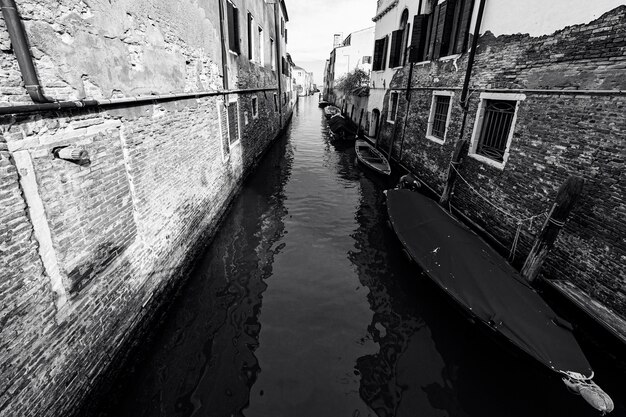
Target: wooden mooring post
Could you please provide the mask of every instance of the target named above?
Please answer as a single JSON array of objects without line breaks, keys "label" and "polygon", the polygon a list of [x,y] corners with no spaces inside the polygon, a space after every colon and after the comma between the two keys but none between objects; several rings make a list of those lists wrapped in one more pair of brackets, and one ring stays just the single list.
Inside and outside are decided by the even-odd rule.
[{"label": "wooden mooring post", "polygon": [[357,137],[359,137],[362,130],[362,129],[361,125],[364,113],[364,109],[361,109],[358,126],[357,131]]},{"label": "wooden mooring post", "polygon": [[457,141],[450,164],[452,164],[448,168],[447,180],[442,194],[440,200],[440,204],[445,207],[447,207],[450,199],[454,184],[456,180],[457,176],[457,171],[453,167],[457,168],[460,164],[462,155],[464,149],[467,144],[467,140],[461,139]]},{"label": "wooden mooring post", "polygon": [[583,190],[584,183],[584,179],[576,176],[570,176],[562,185],[559,190],[554,204],[543,226],[541,231],[537,237],[521,271],[522,276],[530,282],[533,282],[537,277],[546,258],[566,220]]}]

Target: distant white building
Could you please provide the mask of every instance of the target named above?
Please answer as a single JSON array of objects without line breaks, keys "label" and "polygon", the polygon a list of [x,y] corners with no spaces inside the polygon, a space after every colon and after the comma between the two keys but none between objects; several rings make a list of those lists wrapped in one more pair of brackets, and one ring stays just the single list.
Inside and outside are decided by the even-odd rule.
[{"label": "distant white building", "polygon": [[329,100],[333,88],[336,80],[358,68],[370,73],[372,69],[372,56],[374,41],[375,26],[373,26],[349,34],[339,46],[335,46],[330,54],[324,77],[324,90],[323,92],[325,99]]},{"label": "distant white building", "polygon": [[297,94],[301,96],[305,96],[311,94],[313,88],[312,84],[313,78],[313,74],[305,69],[296,65],[293,69],[293,75],[296,87]]}]

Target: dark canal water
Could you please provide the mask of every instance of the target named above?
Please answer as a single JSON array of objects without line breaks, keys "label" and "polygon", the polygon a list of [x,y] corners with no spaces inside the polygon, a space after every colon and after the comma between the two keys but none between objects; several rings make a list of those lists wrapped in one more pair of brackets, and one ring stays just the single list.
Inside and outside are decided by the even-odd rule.
[{"label": "dark canal water", "polygon": [[[581,398],[568,393],[559,379],[483,336],[457,312],[452,304],[401,255],[399,244],[387,226],[382,193],[389,185],[354,166],[354,149],[333,147],[329,142],[326,124],[315,97],[302,99],[287,135],[273,146],[232,207],[229,215],[155,336],[99,411],[99,415],[115,417],[199,416],[216,417],[245,416],[250,417],[525,416],[598,416]],[[592,348],[589,356],[599,375],[597,381],[618,400],[624,389],[610,363]],[[616,415],[624,415],[624,403],[618,401]]]}]

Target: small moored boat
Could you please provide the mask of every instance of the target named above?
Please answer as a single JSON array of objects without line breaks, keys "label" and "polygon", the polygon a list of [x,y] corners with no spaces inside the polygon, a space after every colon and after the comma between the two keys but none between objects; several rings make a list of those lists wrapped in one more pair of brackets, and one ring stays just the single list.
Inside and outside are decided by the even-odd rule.
[{"label": "small moored boat", "polygon": [[323,110],[326,118],[329,119],[333,116],[337,114],[341,114],[341,110],[337,107],[333,105],[327,105]]},{"label": "small moored boat", "polygon": [[356,127],[351,121],[345,118],[340,114],[334,114],[328,121],[329,128],[333,139],[350,140],[354,140],[356,136],[357,132]]},{"label": "small moored boat", "polygon": [[375,148],[368,142],[359,138],[355,143],[355,150],[358,161],[374,171],[384,175],[390,175],[391,169],[388,160],[384,157],[382,153]]},{"label": "small moored boat", "polygon": [[448,213],[434,201],[418,192],[401,189],[387,191],[387,210],[392,227],[409,256],[422,268],[429,278],[460,306],[467,315],[490,330],[493,335],[505,340],[541,364],[560,375],[567,387],[577,392],[592,406],[603,413],[612,411],[614,407],[612,399],[592,381],[593,371],[573,334],[571,325],[557,315],[543,299],[506,260],[478,236]]}]

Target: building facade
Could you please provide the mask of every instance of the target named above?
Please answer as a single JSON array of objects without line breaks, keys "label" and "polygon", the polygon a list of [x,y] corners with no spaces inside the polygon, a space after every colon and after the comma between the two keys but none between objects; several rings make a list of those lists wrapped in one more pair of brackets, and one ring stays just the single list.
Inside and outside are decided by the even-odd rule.
[{"label": "building facade", "polygon": [[54,416],[79,414],[84,399],[106,382],[115,362],[124,357],[144,327],[173,292],[198,253],[213,234],[230,201],[263,152],[288,124],[295,100],[286,51],[288,13],[284,1],[245,0],[193,1],[142,0],[110,2],[3,0],[0,27],[0,276],[0,415]]},{"label": "building facade", "polygon": [[298,95],[302,96],[306,96],[311,94],[313,89],[313,85],[312,83],[313,79],[313,75],[305,69],[299,66],[295,66],[293,70],[293,76],[296,86],[296,90]]},{"label": "building facade", "polygon": [[341,78],[358,68],[367,73],[371,72],[372,64],[372,48],[374,37],[374,27],[369,27],[352,33],[345,37],[342,42],[335,46],[331,52],[324,74],[324,82],[323,95],[324,99],[331,102],[336,101],[333,97],[336,84]]},{"label": "building facade", "polygon": [[551,2],[547,12],[539,2],[446,0],[417,2],[381,1],[376,17],[376,39],[369,109],[372,120],[370,132],[394,159],[416,174],[456,212],[499,243],[515,266],[522,268],[555,206],[557,192],[570,176],[584,179],[584,186],[577,204],[564,225],[540,273],[546,282],[579,303],[612,331],[623,336],[626,313],[626,278],[622,270],[626,260],[625,190],[624,175],[626,120],[623,116],[626,81],[626,6],[623,1],[606,0],[589,5],[581,0]]}]

